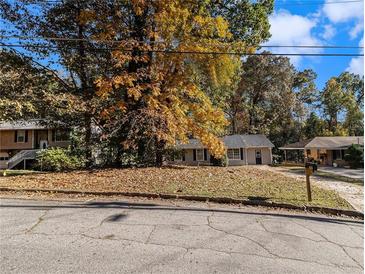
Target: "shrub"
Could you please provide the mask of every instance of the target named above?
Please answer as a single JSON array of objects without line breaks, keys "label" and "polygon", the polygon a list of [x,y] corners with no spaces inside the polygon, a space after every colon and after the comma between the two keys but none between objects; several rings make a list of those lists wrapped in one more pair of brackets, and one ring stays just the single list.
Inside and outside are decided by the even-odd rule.
[{"label": "shrub", "polygon": [[356,168],[363,167],[364,164],[363,159],[363,148],[359,145],[353,144],[346,150],[345,155],[345,159],[349,164],[351,168]]},{"label": "shrub", "polygon": [[56,148],[50,148],[52,149],[43,150],[38,153],[36,159],[36,168],[41,170],[50,171],[63,171],[79,169],[85,167],[85,159],[79,156],[73,155],[70,149]]},{"label": "shrub", "polygon": [[228,159],[227,155],[225,155],[222,157],[223,158],[217,159],[212,156],[211,157],[211,161],[213,165],[214,166],[227,167],[228,165]]}]

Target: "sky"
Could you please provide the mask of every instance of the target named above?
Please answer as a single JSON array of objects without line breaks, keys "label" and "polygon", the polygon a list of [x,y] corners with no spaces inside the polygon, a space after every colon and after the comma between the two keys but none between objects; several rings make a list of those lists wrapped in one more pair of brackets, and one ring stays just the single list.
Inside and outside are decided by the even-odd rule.
[{"label": "sky", "polygon": [[[327,46],[363,46],[364,40],[364,0],[275,0],[275,9],[273,14],[269,18],[271,26],[271,38],[264,45],[304,45]],[[313,69],[318,75],[316,82],[318,88],[322,89],[329,78],[337,76],[346,71],[362,75],[364,74],[364,57],[301,57],[296,56],[290,57],[292,62],[298,70]],[[363,49],[330,49],[266,48],[264,50],[269,50],[274,53],[363,53]]]},{"label": "sky", "polygon": [[[276,0],[274,13],[270,16],[271,32],[272,36],[266,45],[304,45],[333,46],[337,45],[344,46],[363,46],[364,42],[364,2],[332,3],[337,2],[354,1],[352,0]],[[291,60],[298,70],[309,68],[317,72],[318,76],[317,81],[317,86],[322,89],[328,79],[338,75],[345,71],[363,75],[364,73],[364,57],[291,57]],[[302,53],[363,53],[363,49],[288,49],[282,49],[272,48],[271,52]]]}]

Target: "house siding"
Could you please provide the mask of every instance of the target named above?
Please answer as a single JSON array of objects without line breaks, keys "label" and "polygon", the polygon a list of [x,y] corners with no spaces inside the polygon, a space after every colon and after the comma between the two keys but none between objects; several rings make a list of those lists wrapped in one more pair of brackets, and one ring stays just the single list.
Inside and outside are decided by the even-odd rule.
[{"label": "house siding", "polygon": [[[0,150],[1,152],[5,152],[14,150],[18,150],[33,149],[34,147],[34,130],[29,129],[31,130],[27,130],[28,132],[28,138],[27,142],[15,142],[15,131],[17,130],[1,130],[0,133]],[[47,134],[49,147],[66,147],[70,145],[70,141],[52,141],[52,130],[48,130]]]},{"label": "house siding", "polygon": [[271,148],[261,147],[263,148],[248,148],[247,151],[247,155],[248,161],[246,162],[250,165],[256,165],[256,150],[261,150],[261,154],[262,164],[267,165],[272,163],[271,154]]},{"label": "house siding", "polygon": [[[272,163],[271,152],[271,148],[265,148],[267,147],[263,148],[248,148],[247,151],[247,164],[251,165],[255,165],[256,163],[256,158],[255,153],[256,149],[260,149],[261,151],[262,163],[263,164],[267,165]],[[189,165],[210,165],[210,155],[208,151],[207,156],[207,160],[205,161],[194,161],[194,149],[184,149],[185,157],[185,161],[179,160],[172,161],[172,163],[178,164]],[[238,160],[228,159],[228,165],[231,166],[237,166],[246,165],[246,151],[245,153],[246,148],[243,148],[243,154],[241,160]]]},{"label": "house siding", "polygon": [[0,131],[0,151],[15,150],[32,149],[33,139],[33,133],[32,135],[33,130],[28,130],[28,138],[27,142],[15,142],[14,137],[15,139],[15,130],[2,130],[4,131]]}]

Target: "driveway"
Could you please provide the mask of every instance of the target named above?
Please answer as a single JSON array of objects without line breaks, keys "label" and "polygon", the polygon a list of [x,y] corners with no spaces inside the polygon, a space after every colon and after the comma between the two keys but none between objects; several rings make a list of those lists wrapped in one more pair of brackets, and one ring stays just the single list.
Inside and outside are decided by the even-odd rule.
[{"label": "driveway", "polygon": [[172,205],[172,202],[162,202],[158,204],[147,200],[140,202],[132,200],[114,201],[63,202],[1,199],[1,247],[1,265],[2,273],[363,273],[363,222],[358,220],[333,218],[319,215],[303,213],[292,213],[281,210],[272,210],[246,207],[220,206],[202,203]]},{"label": "driveway", "polygon": [[[363,213],[364,213],[364,185],[360,183],[354,183],[346,182],[337,178],[332,178],[332,176],[328,176],[316,175],[316,172],[311,178],[312,183],[325,189],[333,190],[337,192],[340,196],[351,204],[353,208]],[[294,178],[300,180],[305,181],[305,173],[304,168],[300,167],[288,167],[282,166],[278,167],[264,166],[260,166],[261,169],[269,170],[283,174]]]},{"label": "driveway", "polygon": [[364,169],[348,169],[336,167],[319,167],[319,169],[317,170],[329,173],[354,179],[364,180]]}]

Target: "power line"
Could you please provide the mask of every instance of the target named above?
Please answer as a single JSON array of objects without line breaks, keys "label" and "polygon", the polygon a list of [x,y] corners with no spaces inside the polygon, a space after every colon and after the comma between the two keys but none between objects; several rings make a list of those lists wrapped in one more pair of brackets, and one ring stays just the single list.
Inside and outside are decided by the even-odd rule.
[{"label": "power line", "polygon": [[348,1],[338,1],[320,2],[313,1],[297,2],[291,2],[293,3],[287,2],[279,3],[275,2],[274,6],[294,6],[313,5],[326,5],[339,4],[343,4],[360,3],[364,1],[362,0],[350,0]]},{"label": "power line", "polygon": [[[71,41],[78,42],[82,41],[92,43],[90,42],[101,43],[107,43],[116,44],[121,43],[124,41],[106,40],[87,39],[77,38],[55,37],[42,37],[20,36],[1,36],[0,34],[0,39],[8,39],[31,40],[35,40],[58,41]],[[318,45],[261,45],[257,47],[264,48],[305,48],[328,49],[360,49],[365,48],[362,46],[355,46],[337,45],[333,46],[329,45],[328,46]],[[157,44],[162,43],[164,42],[157,41],[153,41],[145,42],[141,41],[140,43],[146,43]]]},{"label": "power line", "polygon": [[[256,56],[254,55],[261,56],[311,56],[334,57],[358,57],[363,56],[362,54],[352,53],[269,53],[265,52],[261,53],[237,52],[229,52],[209,51],[205,52],[201,51],[191,51],[169,50],[139,50],[140,53],[153,53],[176,54],[189,54],[212,55],[228,55],[251,56]],[[55,46],[39,45],[3,44],[0,44],[0,47],[21,48],[32,48],[59,49]],[[131,52],[135,51],[132,49],[110,48],[95,48],[94,51],[114,51]],[[78,49],[78,47],[68,47],[74,49]]]},{"label": "power line", "polygon": [[[359,3],[364,1],[362,0],[349,0],[347,1],[332,1],[324,2],[316,1],[296,2],[298,1],[286,2],[275,2],[274,6],[294,6],[313,5],[325,5],[340,4],[344,4]],[[71,1],[53,0],[45,0],[43,1],[39,0],[29,2],[25,4],[63,4]]]}]

